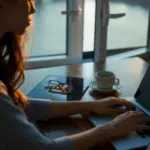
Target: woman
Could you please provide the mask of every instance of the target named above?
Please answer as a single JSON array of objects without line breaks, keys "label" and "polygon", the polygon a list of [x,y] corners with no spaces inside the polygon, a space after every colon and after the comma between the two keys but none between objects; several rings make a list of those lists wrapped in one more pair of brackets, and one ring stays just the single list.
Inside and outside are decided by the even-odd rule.
[{"label": "woman", "polygon": [[[32,0],[0,0],[0,18],[1,22],[0,27],[0,111],[1,109],[0,118],[1,121],[0,126],[0,150],[9,150],[13,149],[18,150],[55,150],[59,149],[72,150],[85,150],[89,149],[93,147],[98,143],[102,143],[113,138],[119,137],[127,134],[132,131],[139,130],[150,130],[150,127],[139,123],[148,121],[144,114],[140,112],[128,111],[129,110],[133,110],[134,107],[128,102],[122,99],[114,98],[112,97],[98,101],[92,102],[51,102],[50,100],[46,100],[28,99],[24,94],[19,91],[19,86],[23,83],[24,79],[23,54],[20,45],[21,37],[30,23],[30,17],[35,11],[34,5]],[[30,121],[33,120],[44,120],[53,118],[63,117],[83,112],[91,112],[96,113],[102,115],[116,115],[121,114],[112,121],[104,125],[96,127],[88,131],[78,134],[66,137],[59,138],[52,141],[43,136]],[[125,110],[114,108],[117,105],[122,106],[126,106],[127,109]],[[124,130],[124,126],[126,127]]]}]

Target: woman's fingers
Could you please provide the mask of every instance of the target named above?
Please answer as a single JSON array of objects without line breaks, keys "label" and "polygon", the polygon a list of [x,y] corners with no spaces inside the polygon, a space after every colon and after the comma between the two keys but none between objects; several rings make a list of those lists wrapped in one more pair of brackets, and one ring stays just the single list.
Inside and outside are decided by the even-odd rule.
[{"label": "woman's fingers", "polygon": [[117,99],[119,100],[116,99],[113,103],[112,105],[111,103],[111,108],[116,109],[122,109],[126,111],[133,110],[135,109],[134,105],[131,103],[123,99]]},{"label": "woman's fingers", "polygon": [[146,119],[146,114],[143,112],[135,112],[132,114],[135,119],[138,120],[142,120]]},{"label": "woman's fingers", "polygon": [[130,102],[124,99],[120,99],[119,102],[120,104],[126,106],[127,108],[127,110],[134,110],[135,108],[135,106]]},{"label": "woman's fingers", "polygon": [[120,109],[113,109],[109,111],[109,114],[114,115],[118,115],[126,112],[126,110]]},{"label": "woman's fingers", "polygon": [[143,112],[129,111],[131,114],[132,112],[132,115],[136,116],[141,117],[145,116],[145,113]]},{"label": "woman's fingers", "polygon": [[150,118],[149,118],[145,115],[141,116],[143,115],[140,116],[136,118],[138,122],[142,123],[146,123],[150,125]]},{"label": "woman's fingers", "polygon": [[143,112],[128,111],[127,111],[124,109],[111,109],[110,111],[109,109],[109,114],[116,115],[123,114],[124,112],[125,117],[128,118],[128,117],[134,120],[137,120],[135,121],[140,123],[141,122],[145,122],[149,120]]},{"label": "woman's fingers", "polygon": [[150,132],[150,126],[146,125],[143,125],[141,124],[137,126],[137,130],[149,130]]},{"label": "woman's fingers", "polygon": [[150,118],[148,118],[144,112],[135,112],[131,115],[133,115],[133,118],[135,118],[137,126],[137,130],[149,130],[150,132]]}]

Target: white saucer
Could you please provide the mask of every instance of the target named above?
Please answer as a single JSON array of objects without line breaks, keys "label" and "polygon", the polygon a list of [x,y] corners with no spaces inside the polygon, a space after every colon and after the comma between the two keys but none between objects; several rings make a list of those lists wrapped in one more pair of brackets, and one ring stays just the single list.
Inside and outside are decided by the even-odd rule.
[{"label": "white saucer", "polygon": [[96,83],[97,82],[93,81],[89,84],[90,89],[91,87],[92,89],[102,93],[110,93],[115,91],[121,88],[121,86],[119,85],[113,85],[111,89],[104,89],[98,88]]}]

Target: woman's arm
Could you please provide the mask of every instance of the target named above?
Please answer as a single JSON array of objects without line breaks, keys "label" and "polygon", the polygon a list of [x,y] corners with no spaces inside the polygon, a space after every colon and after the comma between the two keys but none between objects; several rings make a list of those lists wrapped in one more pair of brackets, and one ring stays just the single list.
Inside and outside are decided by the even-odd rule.
[{"label": "woman's arm", "polygon": [[70,136],[63,137],[58,139],[50,140],[39,132],[35,126],[26,119],[26,115],[16,106],[15,106],[10,98],[4,95],[0,94],[0,111],[1,109],[0,118],[1,122],[0,127],[0,139],[2,142],[0,143],[0,147],[4,149],[27,150],[51,150],[49,149],[58,150],[62,149],[69,150],[88,150],[96,145],[104,142],[113,138],[113,137],[117,137],[125,135],[133,131],[138,130],[150,130],[150,127],[146,125],[142,125],[141,122],[146,122],[146,119],[144,113],[132,112],[128,112],[121,115],[117,117],[111,122],[102,126],[97,127],[82,133]]},{"label": "woman's arm", "polygon": [[98,127],[82,133],[70,136],[63,137],[58,139],[51,140],[46,137],[39,132],[35,126],[26,119],[26,116],[21,109],[15,106],[10,98],[4,95],[0,94],[0,111],[1,109],[0,118],[1,122],[0,127],[0,132],[1,138],[0,147],[4,149],[27,150],[57,150],[61,150],[59,149],[66,150],[87,150],[94,146],[95,146],[96,143],[100,143],[110,138],[109,134],[105,134],[108,132],[111,133],[111,128],[107,127],[107,125],[106,125],[102,127]]},{"label": "woman's arm", "polygon": [[[133,105],[125,100],[117,98],[111,97],[99,100],[93,101],[80,101],[60,102],[54,102],[47,99],[37,99],[29,98],[22,93],[21,91],[17,90],[17,95],[21,98],[19,99],[24,99],[24,100],[26,103],[24,110],[26,112],[28,119],[37,120],[46,120],[52,118],[64,117],[80,113],[89,112],[93,112],[102,115],[117,115],[126,111],[129,110],[133,109]],[[7,89],[5,85],[0,81],[0,92],[8,96]],[[117,105],[122,106],[126,106],[127,109],[126,110],[122,109],[117,109],[112,106],[116,106]]]},{"label": "woman's arm", "polygon": [[[78,101],[60,102],[56,102],[44,99],[37,99],[29,98],[27,106],[25,110],[26,113],[28,117],[34,120],[46,120],[52,118],[66,117],[67,116],[77,114],[79,113],[92,112],[102,115],[117,115],[123,113],[128,110],[133,110],[133,105],[127,101],[122,99],[111,97],[103,99],[94,101]],[[126,106],[126,109],[115,108],[112,106],[116,106],[117,105],[122,106]]]},{"label": "woman's arm", "polygon": [[27,102],[27,104],[25,110],[26,113],[29,118],[29,119],[34,120],[45,120],[53,118],[65,117],[71,115],[77,114],[80,113],[89,112],[90,110],[89,111],[90,106],[90,102],[82,102],[78,101],[66,102],[54,102],[47,99],[39,99],[29,98]]},{"label": "woman's arm", "polygon": [[113,138],[113,134],[112,134],[114,129],[113,128],[111,125],[112,124],[107,123],[109,124],[105,124],[101,126],[98,126],[92,129],[85,132],[83,132],[79,134],[77,134],[70,136],[74,142],[76,147],[75,148],[75,149],[80,150],[89,150],[95,146],[98,145],[103,144],[107,141],[111,140]]},{"label": "woman's arm", "polygon": [[[47,99],[37,99],[29,98],[22,93],[21,91],[17,90],[17,95],[26,102],[25,108],[23,108],[27,115],[28,119],[35,120],[46,120],[52,118],[64,117],[80,113],[89,112],[93,112],[102,115],[117,115],[126,111],[127,110],[133,109],[133,108],[132,104],[122,99],[111,97],[102,100],[90,101],[80,101],[60,102],[54,102]],[[8,96],[7,89],[5,85],[0,81],[0,92]],[[116,104],[117,105],[126,106],[127,109],[125,110],[113,108]]]},{"label": "woman's arm", "polygon": [[[28,119],[35,120],[46,120],[52,118],[64,117],[67,116],[76,114],[85,112],[89,112],[90,110],[89,111],[90,102],[82,102],[78,101],[70,102],[53,102],[47,99],[40,99],[28,98],[28,100],[25,100],[26,104],[24,110],[26,112]],[[0,93],[1,93],[8,96],[7,89],[5,85],[1,82],[0,83]],[[22,99],[27,99],[27,97],[19,90],[17,90],[17,92],[18,96]]]},{"label": "woman's arm", "polygon": [[88,101],[90,102],[77,101],[63,102],[53,102],[51,101],[49,105],[51,109],[50,108],[52,115],[51,117],[54,118],[64,117],[72,115],[81,113],[90,112],[91,110],[90,111],[90,106],[92,102]]}]

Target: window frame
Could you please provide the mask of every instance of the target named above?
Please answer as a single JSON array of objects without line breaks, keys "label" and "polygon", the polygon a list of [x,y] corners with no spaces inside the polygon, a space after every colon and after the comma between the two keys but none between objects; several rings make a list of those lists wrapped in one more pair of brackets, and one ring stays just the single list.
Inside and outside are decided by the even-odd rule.
[{"label": "window frame", "polygon": [[[47,56],[45,57],[40,56],[36,57],[34,56],[33,58],[32,56],[24,59],[25,63],[25,64],[28,63],[25,65],[25,69],[32,69],[39,68],[56,66],[67,65],[75,63],[82,63],[83,59],[83,27],[84,23],[83,22],[84,18],[83,13],[84,10],[81,11],[83,12],[78,15],[66,15],[67,21],[66,26],[67,24],[66,33],[66,55]],[[84,0],[66,0],[67,10],[71,10],[74,8],[79,8],[83,9],[84,7]],[[63,9],[62,11],[64,11]]]}]

